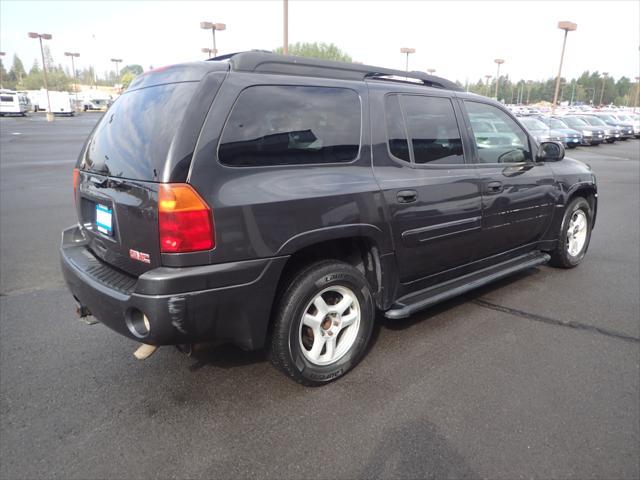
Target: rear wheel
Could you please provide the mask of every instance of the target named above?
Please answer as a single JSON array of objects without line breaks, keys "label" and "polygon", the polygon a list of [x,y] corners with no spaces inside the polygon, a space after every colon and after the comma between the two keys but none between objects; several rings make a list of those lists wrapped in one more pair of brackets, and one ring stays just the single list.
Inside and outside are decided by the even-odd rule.
[{"label": "rear wheel", "polygon": [[368,282],[361,272],[349,264],[331,260],[313,264],[292,277],[281,296],[275,318],[270,348],[270,357],[273,364],[297,382],[310,386],[318,386],[339,378],[356,365],[363,356],[372,333],[375,312],[373,300]]},{"label": "rear wheel", "polygon": [[551,252],[551,265],[563,268],[573,268],[581,263],[586,253],[590,241],[592,213],[589,203],[583,197],[576,197],[568,206],[565,211],[560,231],[558,244],[555,250]]}]

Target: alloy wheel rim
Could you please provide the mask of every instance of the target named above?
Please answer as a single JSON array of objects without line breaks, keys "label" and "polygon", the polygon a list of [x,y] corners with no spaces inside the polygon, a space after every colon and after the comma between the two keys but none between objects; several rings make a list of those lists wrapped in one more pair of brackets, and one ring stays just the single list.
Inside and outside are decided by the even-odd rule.
[{"label": "alloy wheel rim", "polygon": [[587,219],[585,213],[581,210],[577,210],[572,214],[567,231],[567,252],[570,256],[575,257],[581,252],[586,242],[587,232]]},{"label": "alloy wheel rim", "polygon": [[355,343],[360,326],[361,314],[361,309],[356,296],[349,288],[336,285],[324,289],[313,297],[305,309],[300,322],[298,337],[300,348],[305,358],[314,365],[323,366],[329,365],[338,361],[349,352]]}]

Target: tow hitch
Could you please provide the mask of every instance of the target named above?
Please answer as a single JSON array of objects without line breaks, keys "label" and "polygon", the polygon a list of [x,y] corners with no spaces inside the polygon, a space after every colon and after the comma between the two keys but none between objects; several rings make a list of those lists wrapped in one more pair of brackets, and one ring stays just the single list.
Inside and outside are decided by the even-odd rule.
[{"label": "tow hitch", "polygon": [[99,323],[99,322],[91,313],[89,309],[85,306],[78,302],[77,304],[76,311],[77,316],[85,323],[88,325],[93,325]]}]

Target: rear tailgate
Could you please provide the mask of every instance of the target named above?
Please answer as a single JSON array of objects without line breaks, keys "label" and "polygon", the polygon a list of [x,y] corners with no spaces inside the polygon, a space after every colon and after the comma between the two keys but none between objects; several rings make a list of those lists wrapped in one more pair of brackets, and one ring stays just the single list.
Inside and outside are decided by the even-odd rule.
[{"label": "rear tailgate", "polygon": [[158,234],[157,199],[158,183],[115,178],[84,171],[79,171],[77,202],[79,221],[89,242],[89,247],[98,258],[126,272],[137,276],[161,264]]},{"label": "rear tailgate", "polygon": [[161,264],[158,225],[158,190],[176,133],[179,129],[188,106],[198,86],[198,82],[193,81],[149,86],[124,93],[104,115],[87,142],[79,158],[76,199],[79,221],[89,241],[89,247],[97,257],[126,272],[136,276]]}]

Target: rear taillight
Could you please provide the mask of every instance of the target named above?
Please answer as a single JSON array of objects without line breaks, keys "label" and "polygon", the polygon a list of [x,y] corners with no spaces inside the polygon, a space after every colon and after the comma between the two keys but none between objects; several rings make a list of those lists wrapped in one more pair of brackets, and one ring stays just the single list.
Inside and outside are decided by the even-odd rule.
[{"label": "rear taillight", "polygon": [[77,190],[79,182],[79,171],[76,167],[73,170],[73,184],[74,202],[77,202]]},{"label": "rear taillight", "polygon": [[215,234],[211,209],[189,184],[161,184],[158,195],[158,210],[160,245],[161,253],[180,253],[209,250],[215,247]]}]

